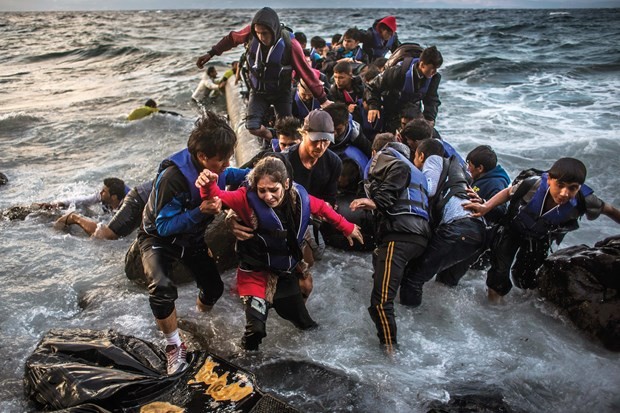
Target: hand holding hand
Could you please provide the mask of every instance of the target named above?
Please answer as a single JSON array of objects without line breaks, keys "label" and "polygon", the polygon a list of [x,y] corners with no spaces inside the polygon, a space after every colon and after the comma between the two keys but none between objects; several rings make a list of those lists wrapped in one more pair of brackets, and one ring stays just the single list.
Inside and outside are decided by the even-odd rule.
[{"label": "hand holding hand", "polygon": [[218,177],[218,175],[211,171],[207,169],[204,169],[199,175],[195,183],[196,188],[200,188],[207,185],[212,181],[217,181]]},{"label": "hand holding hand", "polygon": [[200,206],[200,211],[204,214],[208,214],[213,215],[217,214],[221,211],[222,203],[220,197],[216,197],[207,200],[203,200]]}]

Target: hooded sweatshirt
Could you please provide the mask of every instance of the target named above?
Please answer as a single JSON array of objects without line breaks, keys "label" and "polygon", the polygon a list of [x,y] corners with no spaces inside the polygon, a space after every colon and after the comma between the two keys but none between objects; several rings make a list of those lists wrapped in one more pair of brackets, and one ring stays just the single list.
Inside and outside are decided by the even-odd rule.
[{"label": "hooded sweatshirt", "polygon": [[[480,197],[486,200],[490,199],[497,193],[510,185],[510,179],[506,171],[502,167],[501,165],[497,165],[495,168],[485,173],[472,183],[472,187]],[[507,203],[498,206],[488,213],[485,217],[489,222],[495,223],[507,212]]]},{"label": "hooded sweatshirt", "polygon": [[[267,27],[273,33],[272,44],[268,46],[262,45],[263,51],[267,51],[282,35],[282,28],[277,13],[272,9],[268,7],[264,7],[257,12],[254,17],[251,24],[238,31],[232,31],[208,51],[211,56],[220,55],[238,45],[249,42],[252,36],[256,36],[254,29],[254,24],[259,24]],[[325,102],[327,98],[324,88],[310,67],[306,62],[303,50],[297,40],[293,38],[291,41],[291,65],[297,76],[302,78],[315,98],[321,103]],[[266,57],[266,52],[262,54]]]}]

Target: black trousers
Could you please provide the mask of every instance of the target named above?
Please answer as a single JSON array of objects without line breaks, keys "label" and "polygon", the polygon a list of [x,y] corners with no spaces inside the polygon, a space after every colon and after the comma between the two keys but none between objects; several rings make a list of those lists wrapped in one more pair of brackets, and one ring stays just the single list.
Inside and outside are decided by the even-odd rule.
[{"label": "black trousers", "polygon": [[181,259],[193,275],[200,292],[200,299],[206,305],[214,305],[223,293],[224,286],[214,259],[210,257],[206,244],[202,243],[199,247],[185,248],[172,244],[166,243],[155,237],[139,237],[140,250],[149,293],[149,303],[156,319],[166,319],[174,310],[175,306],[174,302],[178,297],[177,288],[170,276],[173,263]]},{"label": "black trousers", "polygon": [[473,259],[484,249],[485,233],[485,226],[482,220],[471,218],[464,218],[439,226],[434,233],[423,255],[408,265],[401,285],[400,296],[402,305],[417,306],[421,305],[423,284],[430,280],[437,274],[441,274],[439,281],[455,286],[471,264]]},{"label": "black trousers", "polygon": [[380,343],[387,346],[397,344],[397,330],[394,309],[394,300],[401,282],[405,268],[408,262],[421,255],[424,251],[425,247],[416,243],[397,241],[382,243],[375,251],[373,258],[374,263],[373,284],[370,306],[368,310],[372,319],[376,326]]},{"label": "black trousers", "polygon": [[548,237],[541,239],[530,239],[507,227],[501,227],[498,231],[491,247],[491,267],[487,273],[487,286],[502,296],[508,294],[512,288],[511,273],[516,286],[523,289],[531,289],[536,288],[538,284],[537,271],[548,256],[550,242]]},{"label": "black trousers", "polygon": [[246,326],[242,341],[243,348],[247,350],[257,350],[263,339],[266,335],[266,325],[269,309],[273,307],[280,317],[291,322],[299,329],[304,330],[316,327],[317,323],[311,318],[309,314],[300,291],[297,278],[292,276],[284,276],[279,278],[272,305],[268,303],[263,299],[251,296],[242,297],[246,318]]},{"label": "black trousers", "polygon": [[246,129],[251,130],[259,129],[264,124],[265,116],[269,111],[271,105],[273,105],[278,119],[292,114],[292,99],[293,95],[292,90],[270,94],[264,93],[257,93],[251,90],[247,110],[247,114],[245,124]]}]

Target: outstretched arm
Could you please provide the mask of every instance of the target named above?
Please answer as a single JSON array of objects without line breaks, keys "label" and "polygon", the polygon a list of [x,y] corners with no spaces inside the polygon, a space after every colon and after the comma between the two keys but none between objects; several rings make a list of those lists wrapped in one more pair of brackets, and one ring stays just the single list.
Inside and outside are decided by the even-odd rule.
[{"label": "outstretched arm", "polygon": [[603,208],[601,212],[613,220],[617,223],[620,224],[620,210],[616,208],[612,205],[608,203],[604,203],[604,204]]},{"label": "outstretched arm", "polygon": [[473,202],[463,204],[463,208],[469,211],[473,212],[472,216],[477,217],[483,216],[497,206],[505,203],[510,200],[510,193],[512,186],[509,186],[496,194],[490,199],[482,204]]}]

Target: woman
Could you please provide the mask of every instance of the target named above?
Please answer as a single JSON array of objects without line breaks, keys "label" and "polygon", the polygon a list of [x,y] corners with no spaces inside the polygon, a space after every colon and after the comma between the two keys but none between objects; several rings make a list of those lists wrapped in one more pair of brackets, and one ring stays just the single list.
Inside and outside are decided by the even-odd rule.
[{"label": "woman", "polygon": [[311,214],[326,220],[343,233],[352,245],[354,238],[363,244],[363,239],[359,228],[334,211],[327,203],[308,194],[302,186],[296,184],[289,178],[292,174],[290,165],[283,157],[269,156],[260,160],[247,177],[247,185],[235,191],[221,191],[216,184],[217,174],[205,169],[195,182],[203,197],[208,199],[219,197],[224,204],[236,212],[245,225],[255,229],[253,238],[237,242],[237,251],[240,263],[237,272],[238,292],[243,301],[246,315],[246,328],[242,341],[243,347],[248,350],[256,350],[266,334],[265,325],[269,308],[273,306],[279,315],[302,330],[317,326],[309,315],[300,292],[297,278],[298,274],[304,274],[304,264],[301,246]]}]

